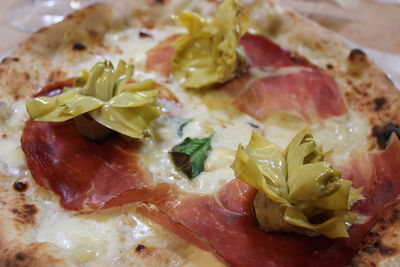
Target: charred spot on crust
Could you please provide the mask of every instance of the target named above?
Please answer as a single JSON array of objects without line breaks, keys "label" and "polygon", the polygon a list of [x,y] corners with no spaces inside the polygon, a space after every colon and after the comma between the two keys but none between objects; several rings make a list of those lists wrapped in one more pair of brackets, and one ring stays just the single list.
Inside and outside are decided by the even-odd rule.
[{"label": "charred spot on crust", "polygon": [[386,103],[386,99],[383,97],[378,97],[374,99],[374,103],[375,105],[374,110],[377,111],[381,110],[385,103]]},{"label": "charred spot on crust", "polygon": [[375,241],[372,246],[377,250],[380,254],[387,255],[393,254],[396,250],[395,248],[385,246],[379,241]]},{"label": "charred spot on crust", "polygon": [[27,259],[28,257],[25,253],[19,252],[15,254],[15,259],[18,261],[23,261]]},{"label": "charred spot on crust", "polygon": [[379,214],[379,218],[369,234],[365,236],[360,246],[358,254],[352,260],[351,266],[376,266],[383,259],[390,257],[395,254],[398,254],[398,249],[396,245],[396,239],[387,238],[391,235],[396,234],[397,228],[400,222],[400,201],[395,201],[390,204]]},{"label": "charred spot on crust", "polygon": [[396,248],[384,245],[380,240],[379,238],[380,234],[376,233],[374,234],[378,234],[377,236],[373,236],[371,241],[363,244],[360,250],[370,255],[378,254],[383,255],[385,256],[394,254],[397,251]]},{"label": "charred spot on crust", "polygon": [[139,32],[139,37],[142,38],[149,38],[153,37],[149,32],[143,29],[142,28]]},{"label": "charred spot on crust", "polygon": [[360,250],[369,254],[374,254],[375,252],[375,250],[373,248],[369,247],[364,247],[366,248],[363,248]]},{"label": "charred spot on crust", "polygon": [[21,182],[15,182],[13,186],[14,190],[19,191],[17,192],[22,192],[26,191],[26,190],[28,187],[27,183]]},{"label": "charred spot on crust", "polygon": [[37,210],[35,206],[31,204],[25,204],[23,207],[25,213],[31,215],[33,215],[37,213]]},{"label": "charred spot on crust", "polygon": [[377,138],[377,142],[379,146],[381,149],[385,149],[390,138],[393,133],[395,133],[399,139],[400,137],[400,130],[399,126],[393,123],[389,123],[384,126],[375,126],[372,130],[372,135]]},{"label": "charred spot on crust", "polygon": [[376,238],[380,236],[380,233],[374,232],[370,232],[369,235],[370,236],[374,238]]},{"label": "charred spot on crust", "polygon": [[135,249],[136,251],[136,252],[140,253],[145,251],[146,249],[146,247],[144,245],[140,244],[138,245],[137,245]]},{"label": "charred spot on crust", "polygon": [[165,2],[165,0],[153,0],[158,4],[164,4]]},{"label": "charred spot on crust", "polygon": [[34,205],[30,204],[25,204],[21,207],[23,208],[15,208],[11,209],[11,212],[16,216],[15,220],[20,223],[25,224],[34,224],[35,222],[35,216],[38,211],[38,210]]},{"label": "charred spot on crust", "polygon": [[327,64],[326,67],[328,70],[331,70],[335,67],[331,64]]},{"label": "charred spot on crust", "polygon": [[358,75],[369,65],[367,56],[362,50],[358,49],[353,49],[350,53],[348,57],[348,73],[352,75]]},{"label": "charred spot on crust", "polygon": [[75,43],[73,46],[73,50],[80,51],[86,50],[87,48],[86,46],[81,43]]},{"label": "charred spot on crust", "polygon": [[352,49],[350,53],[348,58],[350,62],[352,62],[354,63],[366,61],[367,57],[367,55],[360,49]]},{"label": "charred spot on crust", "polygon": [[10,58],[11,57],[6,57],[2,59],[1,64],[6,63],[4,62],[12,61],[16,62],[20,61],[20,58],[16,57]]}]

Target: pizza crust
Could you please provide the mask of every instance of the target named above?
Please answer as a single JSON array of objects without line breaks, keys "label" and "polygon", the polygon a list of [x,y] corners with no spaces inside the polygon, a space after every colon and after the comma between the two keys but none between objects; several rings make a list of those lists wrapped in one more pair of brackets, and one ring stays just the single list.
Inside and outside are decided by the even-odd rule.
[{"label": "pizza crust", "polygon": [[[163,1],[143,0],[141,1],[121,1],[115,4],[98,4],[72,14],[60,23],[41,30],[22,43],[0,66],[0,87],[3,93],[0,98],[0,119],[5,125],[10,116],[1,116],[5,112],[7,104],[28,98],[46,84],[68,78],[70,74],[62,68],[64,60],[73,63],[83,58],[110,53],[119,53],[118,46],[104,45],[103,40],[106,33],[123,30],[134,25],[139,25],[144,28],[160,27],[165,24],[174,23],[169,14],[176,14],[187,8],[211,16],[217,4],[211,1]],[[350,106],[369,119],[371,126],[383,125],[389,122],[400,124],[400,119],[397,115],[400,101],[400,93],[380,70],[367,57],[353,51],[342,42],[339,36],[299,16],[293,12],[281,8],[270,2],[259,0],[246,1],[246,9],[251,15],[252,29],[264,34],[279,44],[305,57],[334,76],[343,91]],[[36,218],[41,211],[25,199],[24,194],[16,191],[11,186],[21,178],[1,170],[0,194],[3,198],[0,204],[0,266],[66,266],[70,264],[56,247],[48,243],[28,243],[30,228],[36,224]],[[375,264],[398,256],[397,249],[392,252],[375,258]],[[360,252],[353,261],[359,265],[369,262],[367,254]],[[387,226],[385,233],[395,233],[399,227],[397,221]],[[390,242],[390,246],[397,247],[396,239],[382,234]],[[215,258],[211,257],[207,260],[220,264]],[[193,261],[194,265],[205,254],[200,254],[199,259]],[[32,185],[30,190],[37,190],[37,186]],[[34,182],[29,178],[29,184]],[[18,131],[11,133],[18,135]]]}]

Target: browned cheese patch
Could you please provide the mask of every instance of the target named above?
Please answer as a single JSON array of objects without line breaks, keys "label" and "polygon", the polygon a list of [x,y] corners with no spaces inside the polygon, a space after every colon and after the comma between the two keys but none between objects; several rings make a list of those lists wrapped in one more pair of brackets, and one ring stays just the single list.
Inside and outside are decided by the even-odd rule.
[{"label": "browned cheese patch", "polygon": [[0,249],[0,266],[26,267],[37,266],[45,267],[56,266],[68,266],[64,259],[60,259],[52,247],[47,243],[16,244],[10,248]]}]

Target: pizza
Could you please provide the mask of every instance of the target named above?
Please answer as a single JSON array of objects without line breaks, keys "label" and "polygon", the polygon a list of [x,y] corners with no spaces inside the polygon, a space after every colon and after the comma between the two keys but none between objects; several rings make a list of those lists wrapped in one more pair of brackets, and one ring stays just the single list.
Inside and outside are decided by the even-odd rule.
[{"label": "pizza", "polygon": [[0,66],[0,145],[0,266],[355,266],[396,265],[398,258],[400,167],[399,91],[362,50],[348,48],[337,35],[270,1],[169,1],[139,0],[94,5],[70,15],[62,22],[41,30],[22,43]]}]

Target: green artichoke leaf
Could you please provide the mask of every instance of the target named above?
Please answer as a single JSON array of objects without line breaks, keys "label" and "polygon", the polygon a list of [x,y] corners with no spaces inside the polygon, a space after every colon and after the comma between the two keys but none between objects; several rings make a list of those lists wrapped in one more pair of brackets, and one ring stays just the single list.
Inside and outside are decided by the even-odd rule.
[{"label": "green artichoke leaf", "polygon": [[80,94],[78,89],[71,89],[56,97],[45,97],[35,98],[27,102],[26,105],[27,110],[31,118],[39,118],[36,120],[55,122],[59,122],[71,119],[79,115],[100,107],[103,105],[103,101],[97,99],[93,97],[88,96],[84,96]]},{"label": "green artichoke leaf", "polygon": [[121,60],[115,70],[112,62],[106,61],[95,64],[89,72],[84,72],[82,76],[75,81],[73,88],[64,88],[63,93],[53,97],[38,97],[27,101],[26,105],[28,113],[33,120],[40,121],[44,121],[59,122],[71,119],[86,113],[92,117],[95,121],[108,128],[134,138],[141,138],[147,133],[153,121],[161,115],[161,109],[157,101],[157,97],[159,93],[155,88],[155,82],[152,80],[146,80],[135,83],[129,83],[132,79],[134,71],[133,65],[128,64]]},{"label": "green artichoke leaf", "polygon": [[245,148],[240,144],[236,153],[236,157],[232,167],[235,172],[235,176],[257,189],[261,191],[270,198],[275,201],[284,204],[288,203],[287,199],[288,190],[286,181],[287,171],[286,161],[283,154],[275,144],[263,138],[254,131],[247,147]]},{"label": "green artichoke leaf", "polygon": [[233,166],[236,177],[242,180],[260,191],[254,201],[254,205],[256,216],[262,228],[268,231],[295,232],[307,235],[316,235],[321,234],[331,238],[339,238],[348,237],[347,230],[357,218],[357,214],[349,211],[355,202],[364,198],[361,193],[363,188],[356,189],[352,187],[352,181],[341,178],[340,171],[324,160],[328,153],[323,152],[321,146],[317,145],[310,131],[306,128],[297,134],[290,143],[284,153],[272,143],[254,132],[247,147],[239,146]]},{"label": "green artichoke leaf", "polygon": [[138,107],[147,105],[151,105],[154,101],[154,99],[158,96],[159,92],[158,90],[151,90],[147,91],[132,92],[124,91],[119,94],[108,101],[108,105],[115,107],[123,107],[127,108],[132,107]]},{"label": "green artichoke leaf", "polygon": [[287,157],[287,161],[290,162],[290,166],[288,166],[289,177],[293,171],[293,170],[304,164],[308,163],[319,162],[324,160],[324,153],[322,153],[321,148],[317,146],[315,141],[310,133],[308,128],[305,128],[296,135],[293,139],[288,146],[286,150]]},{"label": "green artichoke leaf", "polygon": [[188,29],[188,33],[183,35],[174,42],[175,53],[173,59],[173,73],[175,78],[185,88],[197,89],[206,88],[228,81],[238,75],[246,65],[246,60],[243,50],[239,45],[239,41],[246,31],[248,27],[248,20],[242,12],[241,0],[225,0],[220,6],[212,22],[196,14],[187,12],[182,13],[179,18],[180,22]]},{"label": "green artichoke leaf", "polygon": [[[315,201],[323,197],[330,195],[339,189],[341,185],[339,181],[340,174],[337,170],[333,168],[331,164],[324,162],[318,162],[316,163],[311,163],[299,166],[299,167],[293,170],[287,181],[289,189],[289,197],[292,202],[301,201]],[[290,166],[290,161],[288,163]]]},{"label": "green artichoke leaf", "polygon": [[117,107],[110,105],[104,105],[101,109],[95,110],[90,113],[91,117],[102,125],[114,130],[125,135],[136,138],[142,138],[146,135],[151,135],[148,128],[149,124],[149,121],[153,121],[161,115],[161,112],[159,108],[149,105],[139,107],[125,108],[121,107]]},{"label": "green artichoke leaf", "polygon": [[349,237],[347,230],[347,226],[354,221],[355,217],[351,218],[346,215],[330,216],[330,218],[321,223],[314,224],[310,223],[306,215],[299,208],[295,207],[288,207],[285,212],[284,219],[289,224],[302,228],[310,230],[313,232],[321,234],[326,236],[330,238],[345,238]]}]

